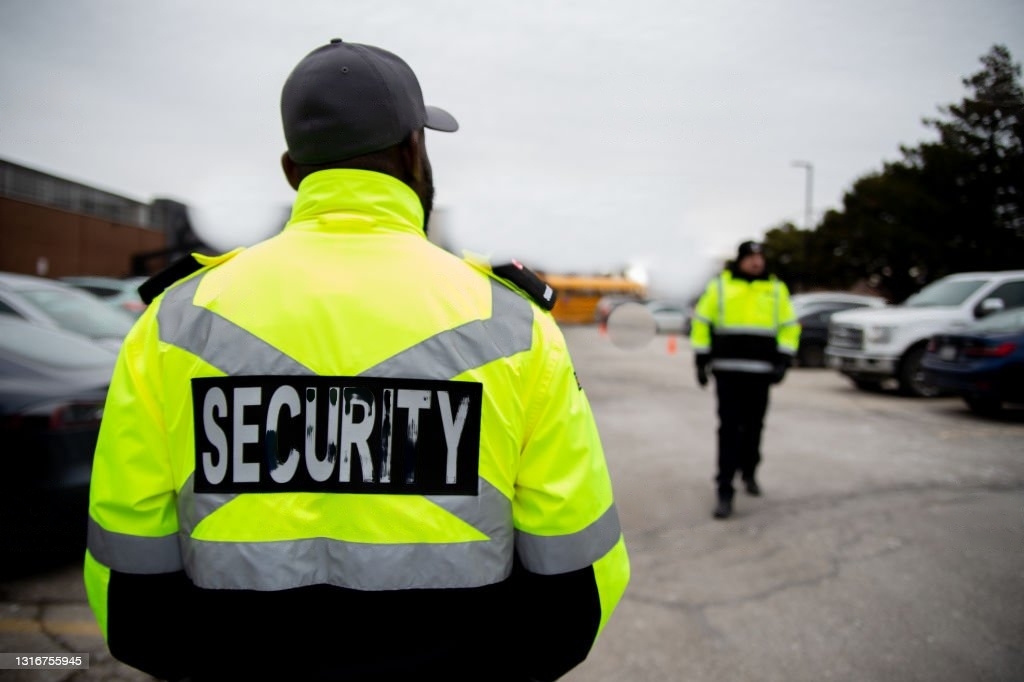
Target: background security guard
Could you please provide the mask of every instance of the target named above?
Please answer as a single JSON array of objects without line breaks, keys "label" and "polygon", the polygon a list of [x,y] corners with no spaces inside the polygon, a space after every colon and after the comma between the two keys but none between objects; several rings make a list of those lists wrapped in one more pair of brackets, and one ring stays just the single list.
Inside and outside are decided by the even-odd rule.
[{"label": "background security guard", "polygon": [[714,511],[714,518],[726,518],[732,514],[733,480],[737,470],[741,473],[747,492],[755,496],[761,493],[756,477],[756,471],[761,459],[760,444],[764,418],[767,411],[770,385],[781,382],[798,348],[800,328],[793,311],[786,285],[767,272],[761,244],[751,241],[740,244],[735,262],[709,283],[696,306],[691,328],[691,344],[694,349],[698,382],[703,388],[708,382],[708,369],[714,373],[717,392],[719,425],[718,440],[717,504]]},{"label": "background security guard", "polygon": [[94,464],[85,578],[89,601],[115,658],[163,678],[341,680],[554,680],[583,660],[627,587],[629,566],[603,452],[587,398],[578,385],[563,337],[549,313],[554,293],[518,264],[501,269],[460,261],[424,238],[434,190],[422,129],[456,131],[457,121],[444,110],[425,106],[417,79],[403,60],[385,50],[335,39],[306,56],[288,77],[280,101],[288,149],[281,161],[288,181],[299,193],[284,232],[249,249],[181,262],[142,288],[155,299],[126,340],[112,381]]}]

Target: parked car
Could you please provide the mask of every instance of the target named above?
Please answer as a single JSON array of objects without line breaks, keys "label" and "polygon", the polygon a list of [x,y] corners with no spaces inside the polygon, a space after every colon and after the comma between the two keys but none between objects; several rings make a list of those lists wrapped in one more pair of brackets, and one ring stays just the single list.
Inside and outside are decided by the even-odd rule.
[{"label": "parked car", "polygon": [[691,313],[684,304],[676,302],[659,300],[653,300],[643,303],[655,321],[656,332],[660,334],[674,334],[685,335],[689,333],[689,325]]},{"label": "parked car", "polygon": [[641,302],[640,298],[636,296],[617,294],[602,296],[597,303],[594,311],[595,321],[601,324],[607,324],[609,316],[614,309],[623,303],[634,302]]},{"label": "parked car", "polygon": [[971,410],[983,414],[997,414],[1006,402],[1024,402],[1024,307],[997,313],[969,325],[961,332],[937,334],[930,340],[922,365],[927,381],[944,390],[962,396]]},{"label": "parked car", "polygon": [[142,300],[138,292],[139,285],[146,281],[148,277],[130,277],[121,279],[112,277],[90,276],[70,276],[60,278],[60,280],[84,290],[101,298],[106,303],[137,317],[148,307]]},{"label": "parked car", "polygon": [[3,444],[3,474],[0,478],[0,566],[2,573],[77,553],[84,549],[87,518],[88,492],[92,461],[108,386],[117,356],[114,352],[76,334],[28,322],[11,315],[0,315],[0,440]]},{"label": "parked car", "polygon": [[901,305],[841,312],[832,315],[826,357],[827,364],[852,380],[857,387],[867,390],[877,389],[886,379],[897,378],[902,393],[923,397],[938,395],[940,389],[926,380],[921,365],[929,341],[934,334],[949,330],[964,329],[971,322],[1001,310],[1024,306],[1024,270],[994,272],[970,272],[951,275],[931,283]]},{"label": "parked car", "polygon": [[841,291],[816,291],[791,294],[790,298],[792,305],[796,308],[808,308],[819,304],[828,305],[847,303],[862,306],[882,307],[886,305],[886,301],[879,296],[859,294]]},{"label": "parked car", "polygon": [[55,280],[27,275],[0,272],[0,313],[25,319],[40,325],[56,329],[62,329],[86,336],[111,349],[117,350],[135,321],[134,316],[106,304],[96,296],[69,284]]},{"label": "parked car", "polygon": [[880,308],[887,304],[881,297],[854,294],[843,292],[811,292],[791,295],[791,301],[796,315],[801,326],[801,333],[797,358],[798,365],[802,367],[825,367],[825,349],[827,345],[829,321],[834,313],[858,308],[869,307]]}]

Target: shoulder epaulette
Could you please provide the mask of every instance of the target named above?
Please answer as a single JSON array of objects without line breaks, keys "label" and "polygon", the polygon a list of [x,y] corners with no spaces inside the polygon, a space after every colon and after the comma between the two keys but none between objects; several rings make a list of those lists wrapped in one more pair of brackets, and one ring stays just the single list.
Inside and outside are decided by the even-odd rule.
[{"label": "shoulder epaulette", "polygon": [[143,302],[149,305],[158,296],[174,283],[196,272],[204,266],[191,254],[175,261],[171,265],[152,276],[140,285],[137,290]]},{"label": "shoulder epaulette", "polygon": [[532,271],[524,266],[517,259],[507,263],[491,267],[493,274],[513,284],[527,294],[543,309],[549,311],[553,308],[557,297],[557,291]]}]

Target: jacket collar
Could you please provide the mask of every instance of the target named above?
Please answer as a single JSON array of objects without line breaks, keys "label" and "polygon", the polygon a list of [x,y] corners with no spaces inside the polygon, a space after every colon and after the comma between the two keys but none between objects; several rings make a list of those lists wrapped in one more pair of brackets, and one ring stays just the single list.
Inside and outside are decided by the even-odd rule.
[{"label": "jacket collar", "polygon": [[411,233],[425,238],[423,227],[423,209],[418,196],[409,186],[397,179],[385,174],[369,171],[345,169],[328,169],[311,174],[301,182],[286,230],[314,230],[328,232],[356,232],[385,229]]},{"label": "jacket collar", "polygon": [[724,272],[728,279],[735,281],[739,280],[751,283],[758,281],[771,281],[774,277],[767,269],[758,276],[751,276],[741,272],[735,264],[731,264]]}]

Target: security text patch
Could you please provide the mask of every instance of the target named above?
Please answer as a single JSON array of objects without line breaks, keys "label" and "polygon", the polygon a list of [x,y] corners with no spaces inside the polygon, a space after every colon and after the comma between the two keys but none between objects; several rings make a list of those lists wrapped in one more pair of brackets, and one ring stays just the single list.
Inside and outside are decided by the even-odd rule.
[{"label": "security text patch", "polygon": [[482,387],[480,383],[353,377],[244,376],[192,379],[195,436],[195,492],[319,492],[442,495],[477,495]]}]

